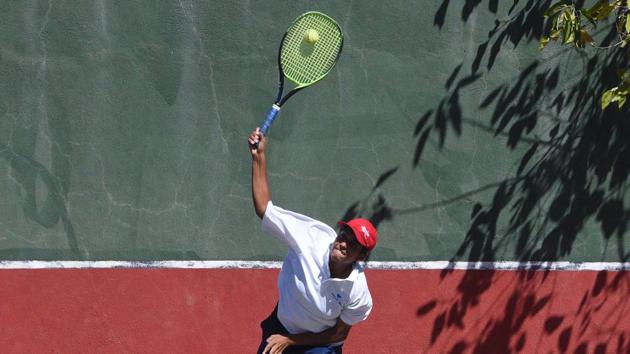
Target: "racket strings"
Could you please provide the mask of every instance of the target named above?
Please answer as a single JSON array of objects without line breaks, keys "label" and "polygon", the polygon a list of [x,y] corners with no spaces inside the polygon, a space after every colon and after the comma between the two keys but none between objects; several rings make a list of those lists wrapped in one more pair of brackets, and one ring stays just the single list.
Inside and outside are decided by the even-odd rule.
[{"label": "racket strings", "polygon": [[316,43],[316,47],[308,58],[302,58],[308,60],[300,60],[295,62],[295,72],[297,81],[306,83],[314,81],[327,72],[334,64],[339,47],[339,39],[337,26],[326,19],[321,17],[310,16],[303,19],[292,33],[294,38],[291,39],[299,45],[303,45],[303,34],[307,30],[311,28],[318,30],[321,40]]},{"label": "racket strings", "polygon": [[[283,73],[291,80],[299,85],[305,85],[313,83],[322,78],[334,65],[341,47],[343,37],[337,24],[327,17],[316,14],[309,14],[299,19],[293,24],[286,37],[282,46],[281,59]],[[310,45],[304,43],[304,33],[309,29],[314,29],[320,33],[320,39],[311,48],[305,47]]]}]

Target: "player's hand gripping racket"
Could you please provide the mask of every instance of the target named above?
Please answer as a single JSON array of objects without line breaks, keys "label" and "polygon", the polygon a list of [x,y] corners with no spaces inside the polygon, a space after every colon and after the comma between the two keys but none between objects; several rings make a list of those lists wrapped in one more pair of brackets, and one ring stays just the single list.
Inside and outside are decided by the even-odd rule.
[{"label": "player's hand gripping racket", "polygon": [[[339,26],[333,19],[320,12],[307,12],[298,17],[283,36],[279,51],[278,59],[279,75],[278,94],[275,102],[272,106],[261,128],[262,135],[266,135],[282,106],[289,98],[302,89],[312,85],[324,78],[331,70],[335,64],[341,52],[343,45],[343,35]],[[292,90],[282,97],[285,77],[296,85]],[[253,148],[258,148],[256,143]]]}]

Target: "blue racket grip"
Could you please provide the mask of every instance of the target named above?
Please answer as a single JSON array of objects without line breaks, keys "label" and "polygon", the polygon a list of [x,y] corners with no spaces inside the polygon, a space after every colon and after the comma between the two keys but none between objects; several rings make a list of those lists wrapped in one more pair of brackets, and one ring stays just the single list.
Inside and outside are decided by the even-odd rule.
[{"label": "blue racket grip", "polygon": [[271,108],[267,114],[266,120],[264,122],[261,128],[261,131],[263,135],[267,135],[267,133],[269,129],[277,115],[280,110],[280,107],[275,104],[271,106]]}]

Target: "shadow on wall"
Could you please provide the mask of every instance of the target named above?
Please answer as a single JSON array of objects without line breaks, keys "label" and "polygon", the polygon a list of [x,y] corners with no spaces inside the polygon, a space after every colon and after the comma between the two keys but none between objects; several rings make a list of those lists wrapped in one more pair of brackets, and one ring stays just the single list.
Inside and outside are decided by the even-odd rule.
[{"label": "shadow on wall", "polygon": [[478,270],[454,274],[455,279],[442,279],[440,286],[447,286],[455,280],[454,298],[441,297],[427,300],[417,309],[416,314],[420,320],[431,323],[430,343],[426,345],[427,352],[454,353],[514,353],[549,352],[572,353],[630,353],[630,335],[626,321],[630,312],[627,295],[630,290],[630,274],[624,271],[611,273],[605,272],[585,272],[578,278],[591,284],[580,287],[580,293],[572,293],[574,288],[565,286],[568,281],[574,280],[575,273],[540,271],[502,272]]},{"label": "shadow on wall", "polygon": [[[26,217],[46,228],[53,228],[61,222],[65,232],[70,252],[73,258],[80,259],[84,258],[72,223],[69,218],[66,206],[66,201],[70,180],[70,165],[71,147],[68,135],[70,130],[65,112],[56,95],[52,94],[45,98],[54,103],[49,105],[48,120],[48,137],[51,148],[50,152],[52,172],[34,159],[39,124],[35,120],[40,119],[35,116],[30,117],[31,122],[13,132],[11,147],[0,142],[0,160],[5,159],[12,170],[11,175],[20,185],[22,193],[22,208]],[[38,181],[42,182],[45,198],[42,202],[38,202]]]},{"label": "shadow on wall", "polygon": [[[424,113],[418,121],[414,134],[417,140],[413,162],[414,167],[419,167],[423,150],[428,140],[435,136],[440,147],[444,147],[446,134],[451,130],[457,136],[464,134],[466,125],[483,130],[503,140],[507,137],[506,148],[512,150],[521,145],[527,147],[515,174],[509,178],[440,202],[407,209],[397,209],[389,206],[379,187],[396,173],[397,167],[384,172],[366,198],[350,206],[344,215],[345,219],[361,215],[370,218],[376,224],[403,214],[415,213],[452,203],[487,190],[496,190],[490,204],[476,204],[471,211],[471,224],[464,240],[452,260],[463,259],[470,261],[495,261],[498,248],[506,242],[515,242],[514,257],[520,261],[553,261],[569,255],[576,239],[587,221],[594,218],[600,227],[606,244],[615,242],[620,262],[630,260],[630,250],[624,249],[624,238],[630,219],[630,206],[623,206],[630,170],[630,121],[627,107],[622,111],[612,106],[602,112],[598,99],[604,90],[616,84],[616,68],[629,65],[624,50],[601,51],[597,56],[588,57],[584,52],[574,52],[581,56],[582,76],[577,80],[565,77],[566,72],[558,67],[546,68],[538,60],[522,70],[517,79],[494,88],[483,100],[479,107],[486,115],[487,122],[466,118],[460,103],[460,91],[483,77],[480,63],[487,62],[486,70],[491,72],[497,54],[505,43],[510,42],[515,46],[524,41],[537,41],[543,33],[543,14],[551,2],[528,1],[524,6],[518,6],[522,1],[514,0],[508,20],[498,21],[485,42],[479,46],[468,75],[459,77],[464,64],[457,65],[445,84],[448,93],[434,108]],[[481,1],[466,1],[461,18],[466,19]],[[449,4],[446,0],[436,15],[436,25],[441,25]],[[497,230],[499,217],[509,212],[508,230]],[[546,131],[548,136],[538,136],[534,133],[543,129],[538,123],[544,118],[545,124],[553,124]],[[602,45],[614,38],[614,27]],[[490,1],[489,10],[496,12],[496,1]]]},{"label": "shadow on wall", "polygon": [[[499,250],[514,244],[513,257],[520,262],[556,261],[571,255],[575,243],[587,222],[594,221],[599,227],[607,249],[612,242],[617,248],[615,258],[622,262],[630,261],[630,250],[626,249],[624,239],[630,219],[630,206],[626,205],[630,166],[630,114],[627,104],[622,111],[611,105],[602,112],[599,98],[604,90],[617,84],[616,68],[629,66],[626,50],[618,48],[598,52],[574,51],[581,74],[572,79],[565,69],[537,60],[521,71],[517,79],[508,81],[493,89],[480,103],[481,120],[468,119],[460,103],[460,92],[492,70],[498,54],[504,45],[538,41],[544,32],[543,14],[552,1],[513,1],[507,17],[503,14],[480,46],[468,72],[464,62],[455,68],[445,83],[447,93],[441,101],[418,120],[414,134],[417,141],[412,166],[421,168],[421,157],[428,139],[436,139],[440,148],[444,147],[447,133],[462,137],[467,126],[486,131],[506,142],[506,149],[524,147],[518,168],[511,177],[438,203],[402,210],[388,206],[386,197],[376,190],[398,170],[385,171],[366,200],[350,206],[345,217],[363,215],[378,223],[402,214],[415,213],[460,200],[486,190],[495,190],[490,203],[477,203],[470,212],[471,220],[467,233],[451,261],[465,260],[470,262],[495,261]],[[598,273],[591,290],[581,294],[581,302],[558,314],[551,305],[558,290],[549,283],[556,275],[547,271],[519,272],[511,285],[501,284],[502,271],[468,270],[462,273],[447,269],[440,274],[443,282],[449,277],[460,277],[454,297],[426,300],[417,310],[417,316],[433,321],[430,349],[442,352],[508,353],[517,352],[539,340],[536,335],[555,339],[554,349],[579,353],[630,352],[630,332],[616,329],[623,319],[612,315],[616,309],[624,309],[630,282],[627,272]],[[484,295],[494,297],[488,318],[472,318],[465,315],[478,305]],[[481,0],[467,0],[463,6],[461,19],[465,22],[473,11],[482,11]],[[434,24],[441,28],[450,6],[457,5],[445,0],[436,14]],[[527,333],[528,321],[533,323],[542,319],[542,333]],[[497,13],[498,1],[483,1],[490,12]],[[616,35],[613,26],[601,45],[608,45]],[[497,286],[505,286],[504,291],[495,292]],[[549,132],[541,137],[535,134],[541,131]],[[377,200],[368,206],[367,200]],[[571,48],[560,53],[565,56]]]},{"label": "shadow on wall", "polygon": [[[81,254],[76,236],[65,205],[65,193],[63,188],[57,177],[53,176],[44,166],[32,159],[22,155],[12,150],[7,146],[0,143],[0,157],[6,160],[12,168],[14,172],[14,177],[20,184],[24,192],[22,200],[24,215],[46,228],[53,228],[61,221],[64,227],[69,247],[73,256],[81,258]],[[41,180],[45,186],[47,197],[39,208],[36,196],[36,188],[37,180]]]},{"label": "shadow on wall", "polygon": [[[457,137],[461,135],[465,123],[507,138],[507,148],[513,149],[520,143],[528,147],[514,176],[498,184],[492,202],[488,205],[476,204],[471,212],[471,225],[464,241],[454,259],[466,257],[468,261],[495,261],[497,247],[508,238],[516,241],[515,258],[521,261],[553,261],[570,254],[575,241],[587,220],[594,218],[600,226],[606,243],[616,242],[619,261],[628,261],[630,250],[624,250],[624,235],[627,229],[630,209],[624,202],[630,168],[630,123],[627,110],[621,111],[613,106],[602,112],[599,102],[600,93],[616,83],[615,69],[629,65],[624,50],[601,51],[599,55],[589,57],[581,51],[582,72],[578,80],[569,81],[558,67],[543,69],[541,62],[534,62],[521,72],[517,80],[496,87],[484,99],[479,108],[488,111],[489,123],[483,123],[465,119],[459,101],[459,90],[482,77],[478,67],[487,57],[487,71],[492,70],[494,60],[502,44],[510,40],[516,47],[522,40],[538,40],[543,32],[543,14],[550,2],[529,1],[522,9],[510,13],[510,20],[499,24],[488,34],[488,40],[479,47],[469,75],[457,80],[461,66],[456,68],[446,84],[448,93],[434,110],[427,112],[418,122],[415,133],[418,141],[413,166],[418,166],[424,145],[430,134],[437,134],[441,147],[448,128],[452,127]],[[508,229],[497,239],[497,222],[501,213],[509,213]],[[536,126],[543,117],[551,117],[548,136],[537,136],[532,133],[543,129]],[[614,28],[610,29],[609,41],[614,35]],[[493,47],[488,55],[487,48],[490,43]],[[475,2],[468,1],[465,10]]]},{"label": "shadow on wall", "polygon": [[[630,113],[611,107],[602,112],[599,102],[600,93],[616,83],[615,68],[629,65],[624,50],[610,50],[591,57],[581,52],[582,75],[572,83],[558,87],[569,80],[558,67],[542,69],[542,63],[535,62],[521,72],[517,80],[498,86],[483,100],[479,108],[490,111],[486,124],[465,119],[459,104],[459,90],[478,79],[480,64],[485,61],[489,72],[502,44],[508,40],[516,46],[522,40],[538,40],[543,30],[542,18],[550,2],[529,1],[522,10],[510,13],[510,20],[497,26],[479,47],[469,75],[457,80],[460,67],[456,68],[447,83],[448,95],[419,121],[416,130],[417,143],[414,166],[418,166],[424,145],[430,134],[437,134],[442,147],[447,129],[453,129],[458,136],[462,134],[462,125],[469,124],[507,138],[506,148],[513,149],[520,144],[528,146],[514,175],[498,184],[491,202],[487,205],[476,204],[471,211],[471,225],[453,260],[465,259],[471,262],[496,260],[497,249],[504,243],[515,243],[514,258],[520,261],[554,261],[570,255],[577,239],[588,220],[596,220],[606,245],[615,241],[618,261],[628,262],[630,251],[624,248],[624,238],[630,217],[630,207],[624,204],[630,168]],[[627,329],[618,329],[623,317],[610,316],[624,311],[630,277],[623,271],[611,275],[603,271],[597,275],[591,290],[581,294],[581,301],[559,313],[551,304],[558,292],[554,285],[548,292],[540,290],[549,279],[548,272],[521,272],[507,292],[501,293],[493,301],[502,311],[479,324],[484,330],[475,337],[466,337],[464,324],[471,324],[466,312],[477,305],[482,296],[498,285],[500,273],[469,270],[463,275],[454,298],[439,300],[432,310],[430,302],[418,307],[418,316],[435,314],[430,345],[437,345],[439,337],[450,328],[459,328],[461,335],[449,351],[453,353],[468,351],[476,353],[501,352],[520,352],[525,345],[540,342],[539,335],[549,340],[547,348],[580,353],[630,352],[630,334]],[[554,117],[547,136],[535,136],[536,127],[544,116]],[[507,230],[497,231],[499,216],[509,214]],[[543,330],[527,330],[528,324],[541,321]],[[571,295],[564,293],[555,301],[562,301]],[[445,269],[442,279],[454,273]],[[467,1],[466,8],[477,2]],[[611,30],[608,41],[615,36]]]}]

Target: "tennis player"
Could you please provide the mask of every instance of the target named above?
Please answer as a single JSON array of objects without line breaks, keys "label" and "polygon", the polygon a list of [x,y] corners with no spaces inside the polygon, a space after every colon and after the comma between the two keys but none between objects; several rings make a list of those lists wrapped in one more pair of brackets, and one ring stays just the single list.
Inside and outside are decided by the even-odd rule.
[{"label": "tennis player", "polygon": [[266,139],[258,128],[249,135],[248,141],[252,158],[252,195],[256,213],[262,220],[262,229],[285,243],[289,249],[278,278],[279,301],[271,315],[261,323],[262,339],[258,352],[274,354],[281,353],[342,353],[342,346],[352,326],[367,319],[372,307],[372,300],[362,266],[359,262],[367,260],[377,241],[377,231],[368,220],[359,218],[339,223],[340,230],[339,234],[326,224],[300,214],[280,208],[272,203],[268,181],[265,155]]}]

